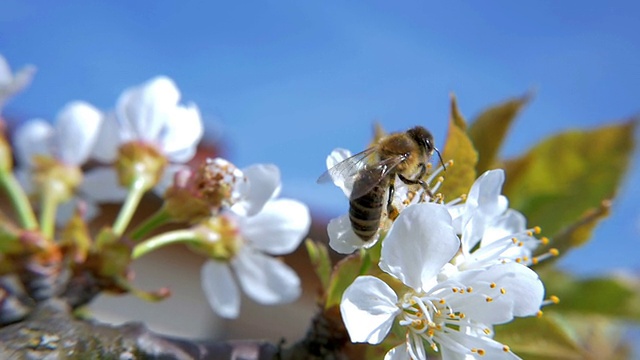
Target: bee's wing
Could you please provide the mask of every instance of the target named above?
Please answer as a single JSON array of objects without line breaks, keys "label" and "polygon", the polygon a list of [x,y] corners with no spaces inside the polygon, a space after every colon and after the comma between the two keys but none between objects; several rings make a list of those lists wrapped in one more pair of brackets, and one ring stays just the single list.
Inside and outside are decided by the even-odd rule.
[{"label": "bee's wing", "polygon": [[345,159],[339,162],[327,170],[318,178],[317,183],[334,182],[337,186],[346,188],[347,190],[352,191],[353,183],[358,175],[359,171],[372,161],[372,157],[375,153],[376,148],[372,147]]},{"label": "bee's wing", "polygon": [[354,178],[353,183],[357,179],[358,181],[357,186],[354,187],[352,182],[352,191],[350,195],[350,199],[356,199],[368,193],[384,179],[385,179],[394,168],[407,158],[405,155],[396,155],[398,156],[391,157],[378,162],[372,165],[367,165],[358,172],[358,176]]}]

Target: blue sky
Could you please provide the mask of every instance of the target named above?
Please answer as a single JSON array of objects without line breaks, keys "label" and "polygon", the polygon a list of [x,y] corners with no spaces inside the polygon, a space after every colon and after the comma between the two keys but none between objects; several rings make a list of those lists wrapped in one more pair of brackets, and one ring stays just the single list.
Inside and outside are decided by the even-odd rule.
[{"label": "blue sky", "polygon": [[[456,93],[463,113],[469,118],[491,104],[534,89],[537,95],[515,124],[503,153],[510,155],[521,153],[547,135],[571,128],[589,128],[639,113],[638,88],[640,81],[640,24],[637,20],[640,4],[631,1],[621,2],[538,1],[525,4],[508,1],[479,2],[297,1],[187,2],[151,1],[57,2],[6,0],[0,6],[0,51],[15,69],[30,62],[39,68],[33,85],[6,106],[5,115],[18,118],[43,117],[51,120],[67,101],[82,99],[104,109],[112,108],[120,91],[162,73],[175,79],[186,101],[193,101],[201,108],[209,135],[223,140],[231,160],[242,166],[260,162],[274,162],[283,170],[283,195],[300,198],[319,211],[335,217],[348,207],[339,189],[314,184],[324,167],[324,158],[335,146],[362,150],[369,140],[372,121],[380,121],[388,130],[399,131],[420,123],[432,130],[440,147],[446,130],[450,92]],[[597,229],[595,241],[567,256],[563,265],[583,274],[622,268],[640,269],[635,250],[640,246],[640,190],[630,184],[640,183],[640,163],[637,156],[631,173],[614,208],[614,215]]]}]

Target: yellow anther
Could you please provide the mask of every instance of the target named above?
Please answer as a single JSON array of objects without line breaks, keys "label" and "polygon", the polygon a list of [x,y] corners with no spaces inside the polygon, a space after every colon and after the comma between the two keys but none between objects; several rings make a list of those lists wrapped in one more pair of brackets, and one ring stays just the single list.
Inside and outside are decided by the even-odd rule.
[{"label": "yellow anther", "polygon": [[471,287],[469,287],[466,289],[468,293],[471,293],[473,290],[473,288]]},{"label": "yellow anther", "polygon": [[441,304],[445,304],[446,303],[445,299],[440,299],[439,302]]},{"label": "yellow anther", "polygon": [[504,288],[500,288],[500,293],[504,295],[505,293],[506,295],[506,289]]},{"label": "yellow anther", "polygon": [[554,256],[558,256],[559,254],[559,250],[555,248],[553,248],[549,250],[549,253]]},{"label": "yellow anther", "polygon": [[540,240],[543,245],[547,245],[549,243],[549,239],[547,237],[544,237],[540,238]]},{"label": "yellow anther", "polygon": [[536,313],[536,317],[541,318],[543,316],[543,312],[544,311],[540,310]]},{"label": "yellow anther", "polygon": [[533,265],[537,265],[539,263],[539,259],[537,257],[533,257],[532,259],[532,263]]},{"label": "yellow anther", "polygon": [[487,335],[490,335],[491,334],[491,330],[489,328],[485,328],[484,330],[483,328],[483,332]]},{"label": "yellow anther", "polygon": [[438,348],[436,344],[435,343],[431,343],[430,347],[435,351],[438,351]]},{"label": "yellow anther", "polygon": [[455,294],[456,293],[458,292],[458,288],[453,287],[452,290]]},{"label": "yellow anther", "polygon": [[526,233],[528,237],[532,237],[533,236],[533,232],[531,231],[527,231],[527,233]]},{"label": "yellow anther", "polygon": [[541,232],[541,228],[539,226],[535,226],[533,229],[536,234],[539,234]]},{"label": "yellow anther", "polygon": [[550,295],[550,299],[554,304],[558,304],[560,301],[560,300],[557,296],[553,295],[551,297]]},{"label": "yellow anther", "polygon": [[518,242],[517,246],[520,247],[522,247],[524,245],[523,242],[519,241],[521,242]]},{"label": "yellow anther", "polygon": [[453,166],[454,164],[454,160],[450,160],[447,162],[447,166]]},{"label": "yellow anther", "polygon": [[463,313],[459,313],[459,318],[461,319],[463,319],[467,316]]},{"label": "yellow anther", "polygon": [[503,345],[503,351],[506,352],[510,352],[510,347],[506,345]]},{"label": "yellow anther", "polygon": [[488,297],[484,300],[487,302],[488,302],[488,303],[493,301],[493,298],[492,297]]},{"label": "yellow anther", "polygon": [[460,194],[460,198],[464,201],[466,201],[468,195],[466,194],[462,194],[461,196]]},{"label": "yellow anther", "polygon": [[522,259],[521,258],[517,258],[514,260],[518,263],[521,263],[522,261]]},{"label": "yellow anther", "polygon": [[496,283],[492,282],[490,285],[490,288],[496,288],[497,284],[496,286]]},{"label": "yellow anther", "polygon": [[511,240],[513,244],[517,244],[518,243],[518,239],[515,237],[514,236]]},{"label": "yellow anther", "polygon": [[477,351],[478,355],[483,356],[486,354],[485,350],[483,349],[477,349]]}]

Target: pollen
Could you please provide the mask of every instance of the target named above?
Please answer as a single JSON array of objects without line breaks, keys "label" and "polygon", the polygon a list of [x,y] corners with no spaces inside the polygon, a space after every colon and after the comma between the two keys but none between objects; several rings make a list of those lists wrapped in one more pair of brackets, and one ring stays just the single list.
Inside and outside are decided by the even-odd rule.
[{"label": "pollen", "polygon": [[471,287],[469,287],[465,290],[469,293],[471,293],[473,290],[473,288]]},{"label": "pollen", "polygon": [[557,296],[553,295],[550,298],[550,300],[555,304],[557,304],[561,301],[560,300]]},{"label": "pollen", "polygon": [[517,244],[518,243],[518,239],[515,237],[514,236],[511,240],[513,244]]},{"label": "pollen", "polygon": [[547,245],[549,243],[549,239],[547,237],[544,237],[540,238],[540,240],[543,245]]},{"label": "pollen", "polygon": [[506,289],[504,288],[500,288],[500,292],[502,295],[506,294]]},{"label": "pollen", "polygon": [[549,250],[549,253],[553,256],[558,256],[559,254],[559,250],[555,248],[553,248]]},{"label": "pollen", "polygon": [[533,230],[535,234],[539,234],[541,232],[541,228],[539,226],[535,226],[533,229]]},{"label": "pollen", "polygon": [[540,310],[536,313],[536,317],[539,318],[541,318],[543,315],[544,314],[542,310]]},{"label": "pollen", "polygon": [[439,300],[440,305],[441,304],[445,304],[446,302],[444,298],[443,298]]},{"label": "pollen", "polygon": [[492,297],[488,297],[484,300],[488,303],[489,303],[493,301],[493,298]]},{"label": "pollen", "polygon": [[493,282],[490,284],[490,288],[496,288],[496,286],[497,286],[495,282]]},{"label": "pollen", "polygon": [[510,347],[508,345],[504,345],[503,347],[503,351],[506,352],[510,352]]}]

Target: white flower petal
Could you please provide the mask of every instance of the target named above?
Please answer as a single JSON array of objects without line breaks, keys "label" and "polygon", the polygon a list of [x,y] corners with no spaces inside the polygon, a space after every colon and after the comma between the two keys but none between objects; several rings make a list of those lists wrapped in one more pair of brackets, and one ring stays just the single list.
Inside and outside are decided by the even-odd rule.
[{"label": "white flower petal", "polygon": [[288,254],[297,248],[302,240],[308,233],[311,222],[311,218],[309,210],[306,205],[298,201],[289,199],[275,199],[267,202],[260,213],[250,217],[242,217],[238,220],[241,221],[240,227],[243,237],[249,240],[254,247],[268,253],[275,255]]},{"label": "white flower petal", "polygon": [[[349,150],[341,148],[335,148],[331,153],[326,160],[327,169],[330,169],[342,161],[352,156],[352,154]],[[339,178],[334,178],[333,181],[335,185],[341,189],[347,198],[351,197],[350,196],[352,183],[346,184],[345,179]]]},{"label": "white flower petal", "polygon": [[454,340],[456,345],[463,346],[464,350],[459,346],[453,347],[445,345],[442,345],[440,349],[442,354],[443,359],[463,360],[478,359],[477,352],[472,352],[471,349],[481,349],[485,352],[482,358],[490,359],[507,360],[521,359],[512,352],[504,350],[504,345],[488,337],[469,334],[467,335],[456,336]]},{"label": "white flower petal", "polygon": [[97,202],[116,203],[123,201],[127,195],[127,190],[121,187],[120,186],[115,169],[106,167],[98,167],[85,173],[83,182],[80,187],[80,191],[89,199]]},{"label": "white flower petal", "polygon": [[97,109],[88,103],[80,101],[76,101],[68,104],[62,109],[58,115],[56,125],[57,154],[60,160],[68,164],[75,165],[81,165],[86,161],[92,150],[100,128],[103,117],[102,113]]},{"label": "white flower petal", "polygon": [[203,134],[203,126],[200,114],[198,109],[193,103],[187,107],[182,106],[178,106],[171,111],[168,121],[161,135],[160,143],[164,153],[166,154],[170,161],[183,163],[191,159],[195,153],[197,144],[201,139]]},{"label": "white flower petal", "polygon": [[410,360],[410,356],[406,342],[395,347],[388,351],[385,355],[384,360]]},{"label": "white flower petal", "polygon": [[207,299],[212,309],[221,316],[227,318],[237,318],[240,306],[240,293],[229,267],[226,263],[209,260],[203,266],[201,270],[201,285]]},{"label": "white flower petal", "polygon": [[178,103],[180,96],[179,90],[175,84],[170,78],[163,76],[158,76],[139,86],[130,88],[124,91],[118,100],[116,107],[116,113],[123,126],[128,126],[135,134],[137,139],[154,142],[160,138],[161,133],[168,122],[171,115]]},{"label": "white flower petal", "polygon": [[0,54],[0,111],[5,102],[17,93],[23,90],[27,86],[29,85],[36,71],[35,67],[31,65],[27,65],[14,74],[12,72],[6,59]]},{"label": "white flower petal", "polygon": [[397,305],[398,298],[394,291],[383,281],[373,276],[359,276],[354,281],[344,292],[340,306],[341,314],[345,325],[350,336],[352,342],[366,342],[372,344],[379,344],[386,336],[389,332],[397,314],[401,311]]},{"label": "white flower petal", "polygon": [[94,144],[91,156],[92,158],[104,163],[109,163],[115,160],[122,140],[121,135],[121,129],[114,113],[110,112],[105,115],[101,124],[101,126]]},{"label": "white flower petal", "polygon": [[377,241],[379,236],[377,233],[372,239],[367,242],[365,242],[354,233],[348,215],[343,215],[337,218],[331,219],[327,227],[327,231],[329,238],[329,244],[332,249],[341,254],[350,254],[362,247],[367,248],[372,247]]},{"label": "white flower petal", "polygon": [[248,192],[241,194],[243,200],[237,203],[232,206],[232,211],[243,216],[252,216],[259,212],[267,201],[275,197],[279,193],[281,184],[280,181],[280,172],[278,166],[271,164],[256,164],[242,169],[242,172],[247,179],[249,186],[245,188]]},{"label": "white flower petal", "polygon": [[446,208],[442,205],[430,203],[409,206],[401,213],[392,226],[382,244],[381,260],[379,265],[382,270],[394,276],[410,287],[417,290],[431,282],[445,264],[455,255],[459,248],[459,240],[453,229],[450,216]]},{"label": "white flower petal", "polygon": [[[503,264],[497,264],[485,269],[463,271],[450,279],[458,282],[474,289],[473,293],[462,296],[457,296],[452,300],[448,302],[451,306],[464,313],[471,319],[490,324],[497,324],[510,321],[515,316],[521,317],[535,315],[540,309],[544,294],[544,287],[537,274],[526,266],[512,262]],[[489,288],[487,284],[496,283],[495,288]],[[487,295],[494,300],[490,302],[485,301]]]},{"label": "white flower petal", "polygon": [[23,166],[28,166],[32,163],[34,155],[56,155],[51,153],[53,146],[53,139],[55,136],[55,130],[48,122],[42,119],[34,119],[27,122],[16,130],[13,138],[14,152],[19,163]]},{"label": "white flower petal", "polygon": [[231,263],[236,273],[239,282],[244,292],[256,302],[266,305],[272,305],[289,303],[297,299],[301,295],[300,279],[294,271],[282,262],[276,259],[245,246],[240,251],[233,259]]}]

